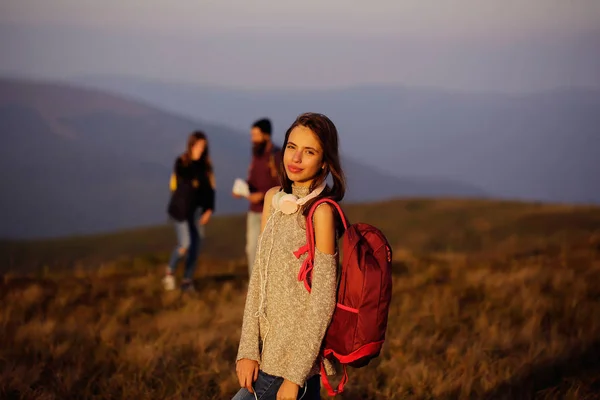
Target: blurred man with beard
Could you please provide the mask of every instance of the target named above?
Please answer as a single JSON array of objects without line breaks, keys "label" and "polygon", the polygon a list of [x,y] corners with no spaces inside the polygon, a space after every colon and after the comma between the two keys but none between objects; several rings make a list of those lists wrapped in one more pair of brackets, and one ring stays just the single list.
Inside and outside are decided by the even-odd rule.
[{"label": "blurred man with beard", "polygon": [[[281,150],[271,141],[272,129],[271,121],[266,118],[255,121],[251,128],[252,158],[249,169],[247,182],[250,190],[250,194],[247,198],[249,202],[249,210],[247,215],[246,232],[246,251],[249,275],[251,274],[256,252],[256,248],[261,226],[261,219],[263,208],[263,204],[265,193],[271,188],[280,184],[278,174],[281,158]],[[234,193],[234,197],[242,197]]]}]

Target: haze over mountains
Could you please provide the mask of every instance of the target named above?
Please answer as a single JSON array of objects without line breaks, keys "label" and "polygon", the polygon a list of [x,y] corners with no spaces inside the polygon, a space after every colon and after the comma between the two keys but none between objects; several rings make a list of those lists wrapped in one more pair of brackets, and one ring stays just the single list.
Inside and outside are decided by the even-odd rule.
[{"label": "haze over mountains", "polygon": [[279,136],[299,112],[311,110],[325,113],[335,122],[342,136],[342,145],[345,153],[397,176],[448,178],[475,185],[498,197],[559,202],[599,203],[600,143],[600,90],[578,88],[566,88],[530,94],[470,93],[397,86],[360,86],[343,89],[315,90],[240,90],[154,81],[122,76],[86,76],[76,82],[138,98],[166,109],[244,130],[257,116],[266,115],[271,116]]},{"label": "haze over mountains", "polygon": [[[165,208],[168,197],[168,179],[174,159],[184,148],[187,135],[194,129],[206,130],[210,138],[210,149],[217,175],[217,213],[245,212],[247,204],[230,196],[231,183],[236,176],[245,177],[250,156],[248,130],[239,131],[217,124],[204,122],[200,111],[194,118],[180,116],[119,96],[63,84],[0,79],[0,133],[4,144],[0,148],[0,183],[4,191],[0,204],[0,237],[28,238],[100,232],[166,222]],[[434,196],[439,195],[484,197],[484,192],[474,185],[446,179],[399,178],[377,170],[344,154],[343,161],[349,184],[347,201],[364,201],[404,195]],[[275,140],[281,142],[281,135]]]}]

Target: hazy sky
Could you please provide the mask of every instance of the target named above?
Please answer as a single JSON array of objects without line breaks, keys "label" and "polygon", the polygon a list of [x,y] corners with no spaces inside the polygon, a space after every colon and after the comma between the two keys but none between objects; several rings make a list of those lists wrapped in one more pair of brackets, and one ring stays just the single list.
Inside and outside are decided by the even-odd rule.
[{"label": "hazy sky", "polygon": [[0,72],[68,79],[73,76],[101,74],[122,74],[184,82],[247,87],[315,87],[378,83],[438,86],[468,90],[528,91],[568,85],[600,86],[600,0],[376,0],[372,1],[326,0],[279,1],[275,0],[171,0],[0,0]]}]

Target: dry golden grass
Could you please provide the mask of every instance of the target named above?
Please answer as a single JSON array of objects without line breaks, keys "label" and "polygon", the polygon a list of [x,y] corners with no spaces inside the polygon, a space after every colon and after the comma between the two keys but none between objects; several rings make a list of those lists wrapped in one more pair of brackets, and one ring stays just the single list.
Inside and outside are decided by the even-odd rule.
[{"label": "dry golden grass", "polygon": [[[413,200],[350,208],[352,218],[380,225],[394,246],[394,288],[386,345],[381,356],[364,369],[350,371],[351,381],[341,399],[597,399],[600,392],[600,210],[592,208],[487,202]],[[246,285],[246,268],[235,249],[228,255],[233,259],[213,258],[208,247],[196,278],[198,294],[163,293],[160,283],[164,255],[131,257],[115,262],[102,261],[102,267],[26,274],[6,273],[0,281],[0,398],[53,399],[230,399],[237,389],[233,363],[237,349]],[[217,249],[225,247],[230,237],[213,234],[211,241]]]}]

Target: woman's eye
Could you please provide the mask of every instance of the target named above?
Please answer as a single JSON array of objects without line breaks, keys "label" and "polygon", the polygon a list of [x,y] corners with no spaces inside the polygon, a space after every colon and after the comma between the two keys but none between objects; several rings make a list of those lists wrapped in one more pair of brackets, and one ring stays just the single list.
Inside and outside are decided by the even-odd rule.
[{"label": "woman's eye", "polygon": [[314,155],[314,152],[310,150],[307,150],[306,153],[310,155]]}]

